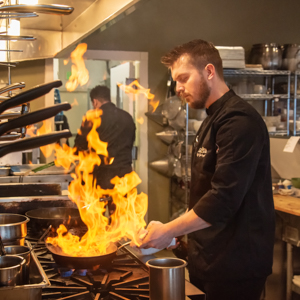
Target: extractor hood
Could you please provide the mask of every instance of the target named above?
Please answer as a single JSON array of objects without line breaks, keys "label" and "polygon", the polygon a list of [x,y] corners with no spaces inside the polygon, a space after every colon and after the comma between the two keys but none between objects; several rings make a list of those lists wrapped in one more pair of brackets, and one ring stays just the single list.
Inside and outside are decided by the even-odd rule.
[{"label": "extractor hood", "polygon": [[38,13],[38,17],[26,18],[21,18],[21,36],[32,36],[36,38],[34,41],[10,41],[10,50],[22,50],[22,52],[17,52],[11,51],[10,62],[38,59],[53,58],[69,48],[71,49],[84,38],[96,30],[100,28],[101,30],[114,23],[120,18],[127,15],[136,9],[136,7],[142,0],[51,0],[39,0],[39,4],[57,4],[71,6],[75,10],[69,15],[55,15]]}]

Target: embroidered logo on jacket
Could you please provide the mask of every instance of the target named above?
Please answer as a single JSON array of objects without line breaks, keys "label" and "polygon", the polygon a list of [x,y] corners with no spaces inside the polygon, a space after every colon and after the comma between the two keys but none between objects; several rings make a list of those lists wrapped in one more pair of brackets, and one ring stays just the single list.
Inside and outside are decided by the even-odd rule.
[{"label": "embroidered logo on jacket", "polygon": [[197,157],[205,157],[205,156],[207,153],[207,149],[203,147],[201,147],[197,152]]}]

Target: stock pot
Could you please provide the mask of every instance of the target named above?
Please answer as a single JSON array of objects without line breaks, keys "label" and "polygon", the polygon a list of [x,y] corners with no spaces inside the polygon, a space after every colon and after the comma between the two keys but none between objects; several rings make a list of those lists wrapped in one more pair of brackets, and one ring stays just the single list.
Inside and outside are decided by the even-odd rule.
[{"label": "stock pot", "polygon": [[9,286],[22,285],[23,283],[23,269],[25,264],[25,260],[23,257],[15,255],[6,255],[4,256],[0,256],[0,286]]},{"label": "stock pot", "polygon": [[29,222],[29,218],[23,215],[6,213],[2,213],[1,215],[0,213],[0,235],[2,239],[4,245],[24,245],[24,241],[27,234],[27,223]]}]

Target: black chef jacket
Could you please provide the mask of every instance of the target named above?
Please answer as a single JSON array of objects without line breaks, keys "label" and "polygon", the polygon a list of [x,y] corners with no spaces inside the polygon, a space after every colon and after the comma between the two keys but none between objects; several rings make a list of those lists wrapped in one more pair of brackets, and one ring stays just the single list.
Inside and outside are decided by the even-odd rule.
[{"label": "black chef jacket", "polygon": [[263,119],[253,107],[230,90],[210,106],[207,110],[208,115],[200,127],[193,145],[191,187],[189,208],[194,210],[199,217],[213,225],[209,227],[189,234],[189,270],[191,276],[209,281],[222,280],[240,280],[267,276],[272,272],[272,268],[275,222],[275,217],[272,190],[269,144],[269,136]]},{"label": "black chef jacket", "polygon": [[[109,102],[100,106],[103,113],[101,116],[101,124],[97,129],[100,140],[107,143],[107,150],[110,158],[114,158],[112,165],[105,165],[103,157],[102,157],[100,166],[95,166],[93,174],[99,185],[104,189],[112,188],[113,186],[110,182],[111,179],[116,176],[122,177],[126,174],[132,172],[132,150],[135,137],[135,124],[130,114],[123,110],[118,108],[113,103]],[[76,136],[75,145],[78,151],[87,150],[88,144],[86,139],[87,135],[91,129],[87,122],[82,124],[80,129],[82,134]]]}]

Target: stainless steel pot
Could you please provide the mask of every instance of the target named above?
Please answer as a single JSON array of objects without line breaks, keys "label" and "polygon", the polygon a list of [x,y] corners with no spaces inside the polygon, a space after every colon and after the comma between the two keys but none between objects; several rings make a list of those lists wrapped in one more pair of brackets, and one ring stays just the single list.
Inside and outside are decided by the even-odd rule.
[{"label": "stainless steel pot", "polygon": [[2,213],[4,214],[0,214],[0,235],[5,246],[6,245],[24,245],[24,240],[27,234],[27,223],[29,222],[29,218],[23,215],[16,214]]},{"label": "stainless steel pot", "polygon": [[296,44],[285,44],[283,47],[283,54],[282,69],[288,70],[292,72],[296,72],[295,71],[300,69],[300,45]]},{"label": "stainless steel pot", "polygon": [[22,285],[23,283],[23,268],[25,264],[25,260],[23,257],[14,255],[6,255],[4,256],[0,256],[0,286],[9,286]]},{"label": "stainless steel pot", "polygon": [[251,64],[261,64],[265,70],[274,70],[279,69],[281,68],[282,60],[282,51],[279,45],[275,43],[272,43],[268,44],[255,44],[253,45],[250,53],[250,57],[249,59]]},{"label": "stainless steel pot", "polygon": [[185,300],[185,268],[187,264],[184,260],[176,258],[156,258],[148,261],[146,264],[149,268],[150,274],[150,300]]},{"label": "stainless steel pot", "polygon": [[29,283],[29,275],[30,257],[30,248],[26,246],[12,245],[10,246],[5,246],[4,249],[7,255],[15,255],[23,257],[25,260],[25,264],[23,268],[23,284]]}]

